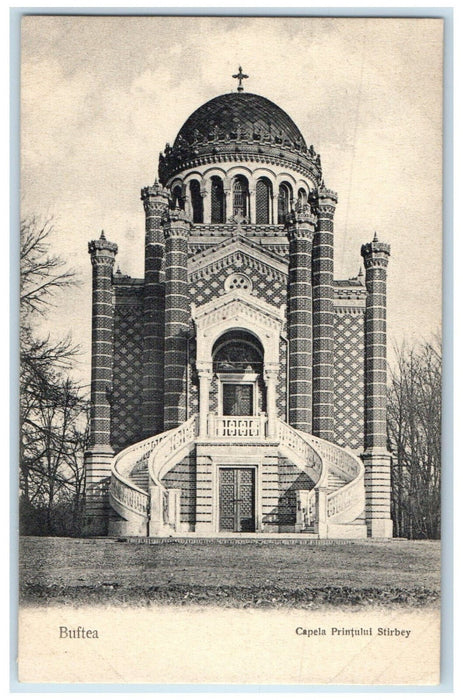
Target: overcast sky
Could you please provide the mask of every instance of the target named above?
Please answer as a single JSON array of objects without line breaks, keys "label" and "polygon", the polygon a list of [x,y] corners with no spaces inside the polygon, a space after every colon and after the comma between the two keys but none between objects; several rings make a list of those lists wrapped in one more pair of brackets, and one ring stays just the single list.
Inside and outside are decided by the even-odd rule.
[{"label": "overcast sky", "polygon": [[55,217],[54,249],[71,263],[82,282],[81,288],[65,293],[50,318],[56,335],[71,330],[84,349],[78,376],[88,383],[91,322],[91,268],[86,244],[104,228],[107,238],[119,244],[118,262],[123,273],[143,276],[144,215],[139,190],[156,178],[159,151],[172,142],[185,120],[198,106],[217,95],[237,89],[232,76],[240,64],[249,76],[244,89],[267,97],[286,111],[321,156],[325,184],[338,192],[339,202],[335,218],[335,276],[342,279],[357,274],[361,262],[360,246],[378,232],[379,238],[392,244],[389,271],[389,325],[391,341],[427,339],[441,324],[441,178],[442,24],[440,20],[412,19],[230,18],[24,17],[22,27],[21,115],[22,213]]}]

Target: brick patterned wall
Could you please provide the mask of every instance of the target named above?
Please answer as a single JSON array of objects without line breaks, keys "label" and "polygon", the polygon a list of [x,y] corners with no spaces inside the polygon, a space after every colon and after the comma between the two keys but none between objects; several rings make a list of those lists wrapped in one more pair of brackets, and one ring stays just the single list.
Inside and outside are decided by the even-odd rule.
[{"label": "brick patterned wall", "polygon": [[114,357],[111,426],[111,443],[116,452],[142,439],[142,429],[143,343],[143,287],[128,290],[116,289],[116,301],[114,317]]},{"label": "brick patterned wall", "polygon": [[163,485],[168,489],[172,488],[181,489],[180,512],[180,522],[194,526],[196,517],[196,449],[193,449],[183,460],[176,465],[166,474],[162,480]]},{"label": "brick patterned wall", "polygon": [[267,272],[262,269],[258,269],[250,264],[243,263],[238,257],[236,262],[212,274],[201,273],[192,275],[190,281],[190,300],[198,306],[204,304],[224,293],[224,284],[227,277],[233,273],[240,273],[245,274],[251,279],[253,286],[253,295],[277,307],[286,303],[286,281],[283,275]]},{"label": "brick patterned wall", "polygon": [[334,315],[334,442],[340,445],[349,447],[357,451],[363,447],[364,410],[364,313],[357,311],[351,313],[337,310]]}]

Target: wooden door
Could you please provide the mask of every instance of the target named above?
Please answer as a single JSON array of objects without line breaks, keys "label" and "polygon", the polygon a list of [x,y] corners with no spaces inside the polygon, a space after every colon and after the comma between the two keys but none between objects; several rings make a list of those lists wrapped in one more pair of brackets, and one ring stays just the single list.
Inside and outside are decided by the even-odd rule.
[{"label": "wooden door", "polygon": [[219,527],[220,531],[241,532],[255,532],[255,470],[247,467],[233,468],[227,468],[219,469]]}]

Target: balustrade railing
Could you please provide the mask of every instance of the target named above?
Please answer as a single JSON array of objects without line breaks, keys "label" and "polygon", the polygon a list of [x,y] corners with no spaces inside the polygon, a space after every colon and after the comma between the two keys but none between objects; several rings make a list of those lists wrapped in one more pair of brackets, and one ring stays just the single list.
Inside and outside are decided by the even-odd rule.
[{"label": "balustrade railing", "polygon": [[315,489],[310,490],[300,490],[296,491],[296,501],[297,505],[296,522],[299,530],[306,530],[315,527],[316,508],[315,493]]},{"label": "balustrade railing", "polygon": [[359,474],[354,480],[348,483],[340,489],[329,494],[327,498],[327,515],[328,519],[333,518],[336,516],[349,510],[357,504],[361,498],[364,502],[364,491],[363,474]]},{"label": "balustrade railing", "polygon": [[265,438],[266,434],[266,425],[267,419],[264,413],[258,416],[220,416],[209,414],[208,419],[208,437],[217,438]]},{"label": "balustrade railing", "polygon": [[149,497],[147,493],[130,481],[129,476],[137,467],[143,467],[143,462],[147,464],[148,458],[153,449],[162,439],[162,435],[156,435],[130,446],[121,452],[114,458],[111,470],[111,476],[109,492],[111,504],[120,515],[124,516],[124,507],[144,517],[148,517],[149,507]]},{"label": "balustrade railing", "polygon": [[282,445],[290,449],[299,457],[301,465],[306,468],[310,468],[311,472],[315,472],[317,482],[320,482],[323,475],[323,459],[317,448],[312,441],[313,436],[298,431],[279,419],[277,422],[277,437]]},{"label": "balustrade railing", "polygon": [[148,469],[150,478],[155,484],[164,488],[160,482],[160,480],[165,472],[168,465],[172,458],[176,455],[178,451],[194,441],[197,435],[198,419],[197,415],[193,415],[189,420],[177,427],[163,434],[162,438],[152,451],[148,463]]},{"label": "balustrade railing", "polygon": [[[364,505],[364,467],[362,461],[354,454],[348,450],[315,436],[294,429],[282,421],[278,421],[278,436],[280,443],[302,457],[304,462],[310,461],[310,455],[315,454],[321,460],[317,470],[319,477],[313,490],[307,491],[298,491],[298,516],[304,524],[304,528],[313,525],[316,517],[315,506],[315,492],[317,488],[327,486],[328,472],[339,476],[346,482],[344,486],[327,495],[326,501],[327,519],[340,519],[345,512],[346,516],[350,510],[352,514],[356,510],[360,513]],[[314,470],[314,465],[309,465]]]}]

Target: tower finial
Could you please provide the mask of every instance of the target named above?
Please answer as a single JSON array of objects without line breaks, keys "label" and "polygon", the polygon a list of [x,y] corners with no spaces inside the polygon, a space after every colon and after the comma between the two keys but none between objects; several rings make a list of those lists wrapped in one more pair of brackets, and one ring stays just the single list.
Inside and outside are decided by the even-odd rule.
[{"label": "tower finial", "polygon": [[106,241],[106,236],[105,238],[104,230],[101,230],[100,240]]},{"label": "tower finial", "polygon": [[232,76],[234,79],[238,79],[239,83],[237,88],[238,92],[241,92],[245,89],[242,85],[242,81],[250,77],[242,72],[242,68],[240,65],[238,73]]},{"label": "tower finial", "polygon": [[378,238],[376,230],[374,233],[373,242],[378,242]]}]

